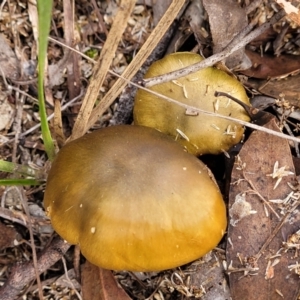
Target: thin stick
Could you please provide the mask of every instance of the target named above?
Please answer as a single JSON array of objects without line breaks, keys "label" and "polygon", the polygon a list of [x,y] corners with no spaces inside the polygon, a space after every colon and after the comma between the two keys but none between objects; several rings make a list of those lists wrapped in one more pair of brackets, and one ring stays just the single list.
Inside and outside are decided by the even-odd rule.
[{"label": "thin stick", "polygon": [[91,114],[98,95],[101,87],[103,83],[112,61],[115,55],[119,42],[121,41],[122,35],[126,27],[127,22],[135,5],[135,0],[121,0],[119,8],[117,13],[115,17],[111,28],[100,54],[100,57],[94,69],[94,73],[87,90],[84,99],[72,130],[72,134],[69,140],[72,140],[78,138],[83,135],[86,131],[87,124]]},{"label": "thin stick", "polygon": [[63,263],[64,273],[65,271],[65,276],[68,282],[71,286],[73,290],[76,294],[79,300],[82,300],[82,298],[78,291],[76,289],[73,283],[68,274],[68,271],[65,258],[63,256],[61,259]]},{"label": "thin stick", "polygon": [[243,175],[245,179],[251,187],[253,192],[265,203],[275,215],[279,220],[280,218],[280,217],[276,212],[269,202],[260,194],[258,190],[255,186],[251,180],[246,177],[244,172],[243,171]]},{"label": "thin stick", "polygon": [[228,46],[222,51],[207,58],[198,63],[192,65],[185,68],[181,69],[155,77],[146,79],[143,80],[142,85],[146,87],[150,87],[162,83],[171,81],[190,74],[198,71],[204,68],[212,66],[216,63],[226,58],[236,51],[246,46],[250,42],[260,35],[263,32],[277,22],[286,15],[285,10],[281,10],[273,16],[268,23],[262,25],[248,34],[242,39],[240,41],[240,34],[236,36]]},{"label": "thin stick", "polygon": [[[131,85],[136,86],[141,89],[146,91],[167,101],[171,103],[173,103],[184,108],[189,111],[191,111],[197,113],[201,113],[212,116],[217,117],[228,120],[233,121],[237,123],[248,127],[254,129],[271,134],[278,137],[293,141],[300,143],[300,139],[296,137],[287,135],[267,128],[254,124],[244,121],[227,116],[221,115],[217,113],[213,112],[206,111],[180,102],[151,90],[134,83],[124,78],[122,79],[128,81]],[[108,72],[112,74],[114,74],[113,75],[121,77],[121,76],[111,71]]]},{"label": "thin stick", "polygon": [[[35,277],[35,269],[31,261],[27,262],[20,262],[12,267],[10,274],[8,278],[4,284],[0,289],[0,300],[9,300],[14,299],[21,293],[25,286],[31,282]],[[60,238],[57,238],[52,241],[50,245],[43,250],[38,256],[37,267],[39,274],[45,271],[62,257],[65,253],[70,247],[70,245]]]},{"label": "thin stick", "polygon": [[186,2],[185,0],[177,0],[172,2],[165,13],[157,25],[153,30],[142,47],[132,61],[125,70],[122,75],[123,76],[118,76],[119,78],[112,87],[101,100],[97,107],[93,111],[88,122],[87,126],[86,131],[93,126],[95,122],[99,119],[108,108],[119,95],[125,87],[127,83],[129,83],[133,76],[137,73],[144,63],[149,55],[150,55],[157,45],[170,26],[170,25],[176,18],[180,10]]},{"label": "thin stick", "polygon": [[[248,127],[254,129],[271,134],[275,136],[296,142],[300,144],[300,139],[293,136],[291,137],[287,135],[267,128],[254,124],[237,119],[230,117],[225,116],[212,112],[205,111],[196,107],[193,107],[163,95],[147,88],[133,82],[129,79],[122,76],[114,72],[109,70],[108,73],[120,78],[121,82],[125,82],[124,87],[126,84],[130,84],[140,89],[144,90],[165,100],[171,103],[173,103],[186,109],[190,111],[193,111],[197,113],[201,113],[233,121],[237,123]],[[93,63],[97,63],[94,60],[75,49],[67,46],[60,42],[52,38],[49,38],[50,40],[63,46],[69,48],[73,51],[77,52],[85,58]],[[89,125],[90,128],[93,124],[92,120],[90,118]]]},{"label": "thin stick", "polygon": [[259,251],[255,256],[256,260],[257,259],[258,261],[262,254],[271,242],[273,239],[277,234],[282,226],[286,220],[290,215],[299,205],[299,201],[297,201],[290,210],[291,211],[288,211],[282,219],[277,225],[266,241],[263,245]]},{"label": "thin stick", "polygon": [[25,195],[23,188],[20,188],[16,187],[16,191],[18,192],[20,199],[22,199],[22,204],[26,215],[28,219],[27,223],[28,227],[27,227],[29,231],[30,241],[32,252],[33,264],[35,273],[36,281],[37,279],[38,292],[40,300],[43,300],[43,291],[39,274],[38,270],[38,266],[36,249],[34,239],[33,230],[30,215],[27,201],[27,197]]}]

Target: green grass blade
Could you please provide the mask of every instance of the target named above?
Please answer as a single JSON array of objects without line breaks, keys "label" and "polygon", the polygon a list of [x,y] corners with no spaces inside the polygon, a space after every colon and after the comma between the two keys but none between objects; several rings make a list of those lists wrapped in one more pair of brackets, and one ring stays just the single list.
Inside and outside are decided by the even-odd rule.
[{"label": "green grass blade", "polygon": [[28,178],[30,179],[0,179],[0,186],[37,186],[42,184],[44,182],[38,181],[39,180]]},{"label": "green grass blade", "polygon": [[11,162],[0,160],[0,171],[4,172],[13,173],[17,173],[21,175],[33,177],[36,177],[37,174],[35,173],[40,173],[38,170],[36,171],[28,166],[24,165],[18,164]]},{"label": "green grass blade", "polygon": [[38,69],[38,92],[39,108],[39,112],[41,120],[41,125],[42,135],[45,147],[49,160],[53,160],[55,156],[55,149],[52,137],[49,128],[46,111],[44,95],[44,77],[45,61],[47,53],[48,37],[50,29],[50,25],[52,13],[52,0],[38,0],[37,2],[39,19],[38,23],[39,33],[39,39],[38,56],[39,60]]}]

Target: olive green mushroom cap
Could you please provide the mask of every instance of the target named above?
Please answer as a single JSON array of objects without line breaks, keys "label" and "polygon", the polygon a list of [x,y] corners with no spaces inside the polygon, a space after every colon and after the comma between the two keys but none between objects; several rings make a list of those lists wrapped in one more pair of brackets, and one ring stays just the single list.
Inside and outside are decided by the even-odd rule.
[{"label": "olive green mushroom cap", "polygon": [[221,194],[212,176],[204,164],[167,136],[153,129],[141,126],[129,126],[123,125],[102,129],[86,135],[69,143],[61,149],[52,165],[47,181],[44,199],[45,208],[54,228],[61,237],[72,244],[79,244],[83,255],[92,263],[103,268],[116,270],[151,271],[168,269],[188,263],[204,255],[216,246],[224,234],[226,227],[226,210]]},{"label": "olive green mushroom cap", "polygon": [[[186,147],[189,152],[195,155],[209,154],[218,154],[227,150],[241,140],[244,132],[244,127],[235,122],[199,113],[195,113],[177,105],[169,102],[144,90],[138,90],[135,98],[134,111],[134,121],[136,125],[141,125],[155,128],[169,135]],[[172,81],[156,85],[150,88],[152,90],[166,96],[193,107],[246,121],[249,121],[249,117],[241,106],[226,97],[215,97],[215,91],[225,92],[249,105],[249,100],[246,94],[245,90],[240,82],[223,71],[212,67],[208,67],[192,74]],[[150,78],[183,68],[201,61],[203,58],[198,54],[186,52],[169,54],[162,59],[153,63],[147,72],[144,78]]]}]

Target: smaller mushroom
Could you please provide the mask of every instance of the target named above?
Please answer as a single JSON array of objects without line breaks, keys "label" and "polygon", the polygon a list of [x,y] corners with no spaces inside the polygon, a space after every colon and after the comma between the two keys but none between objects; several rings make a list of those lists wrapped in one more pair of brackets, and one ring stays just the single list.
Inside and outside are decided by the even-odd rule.
[{"label": "smaller mushroom", "polygon": [[79,244],[83,255],[92,263],[103,268],[115,270],[148,271],[156,271],[176,267],[192,261],[204,255],[216,246],[224,234],[226,227],[226,211],[222,196],[212,175],[203,163],[166,135],[154,129],[141,126],[131,126],[122,125],[102,129],[86,135],[69,143],[60,150],[52,165],[47,181],[44,200],[44,205],[54,228],[65,240],[72,244]]},{"label": "smaller mushroom", "polygon": [[[169,135],[186,147],[189,152],[195,155],[210,154],[218,154],[227,150],[241,140],[244,132],[244,127],[235,122],[193,111],[189,111],[178,105],[167,101],[144,90],[138,90],[135,98],[134,111],[134,121],[136,125],[141,125],[155,128]],[[209,67],[173,81],[155,85],[149,89],[176,100],[184,104],[206,111],[216,113],[245,121],[250,121],[249,117],[245,111],[240,105],[225,97],[215,97],[215,92],[217,91],[226,93],[236,98],[249,105],[249,100],[246,94],[245,90],[240,82],[223,71],[212,67]],[[150,78],[183,68],[199,62],[203,59],[200,55],[193,53],[183,52],[169,55],[151,65],[144,78]]]}]

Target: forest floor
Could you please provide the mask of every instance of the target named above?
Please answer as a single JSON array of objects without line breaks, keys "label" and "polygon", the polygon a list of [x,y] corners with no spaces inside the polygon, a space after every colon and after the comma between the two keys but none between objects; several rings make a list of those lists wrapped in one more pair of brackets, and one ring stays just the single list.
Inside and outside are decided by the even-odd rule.
[{"label": "forest floor", "polygon": [[[42,183],[38,186],[0,186],[1,203],[0,210],[0,299],[167,299],[295,299],[300,299],[300,263],[299,259],[300,239],[299,188],[297,177],[300,173],[299,127],[300,113],[300,25],[299,0],[292,4],[286,0],[224,1],[181,1],[165,14],[171,1],[129,0],[118,1],[54,0],[48,49],[48,65],[46,70],[45,95],[52,133],[57,149],[63,146],[68,138],[76,138],[87,132],[112,125],[131,124],[133,105],[136,87],[126,84],[128,80],[139,83],[151,63],[170,53],[184,51],[199,53],[206,57],[209,66],[214,65],[241,81],[253,107],[269,113],[267,120],[261,118],[253,119],[260,128],[251,128],[247,125],[243,147],[236,159],[233,171],[227,169],[226,157],[235,155],[231,152],[215,156],[208,155],[202,158],[212,170],[220,186],[228,207],[229,225],[227,233],[217,248],[199,260],[175,269],[152,273],[110,272],[91,265],[80,254],[77,247],[69,245],[57,237],[44,210],[43,197],[49,164],[41,136],[37,96],[37,69],[38,13],[35,1],[5,0],[0,3],[0,158],[36,170]],[[16,174],[1,172],[0,178],[16,178]],[[274,131],[288,135],[289,139],[272,135]],[[246,210],[233,211],[240,203]],[[116,19],[120,22],[117,30],[113,26]],[[209,59],[221,53],[223,58]],[[90,115],[88,107],[95,108]],[[239,50],[231,51],[236,44]],[[125,82],[118,78],[123,75]]]}]

